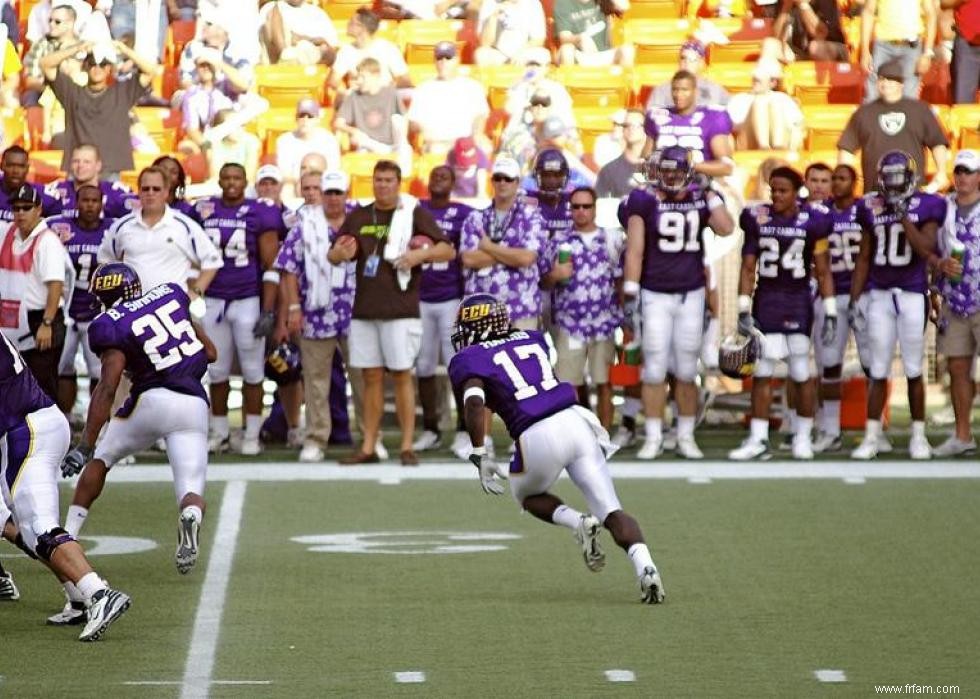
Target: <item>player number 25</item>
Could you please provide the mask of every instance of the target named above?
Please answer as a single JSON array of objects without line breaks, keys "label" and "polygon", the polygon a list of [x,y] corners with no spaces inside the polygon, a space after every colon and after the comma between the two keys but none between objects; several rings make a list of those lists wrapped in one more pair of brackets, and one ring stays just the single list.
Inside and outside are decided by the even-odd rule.
[{"label": "player number 25", "polygon": [[537,360],[541,373],[541,380],[537,387],[529,384],[507,350],[501,350],[495,353],[492,358],[493,363],[503,368],[515,388],[514,397],[518,401],[538,395],[538,387],[546,392],[558,386],[558,381],[554,374],[549,358],[542,347],[536,344],[514,346],[512,349],[518,360],[523,361],[533,357]]},{"label": "player number 25", "polygon": [[[187,318],[176,322],[171,315],[180,309],[178,300],[172,300],[155,311],[153,315],[142,316],[132,326],[132,331],[136,337],[141,339],[149,333],[143,344],[143,350],[156,370],[163,370],[180,362],[182,356],[190,357],[203,350],[203,346]],[[181,341],[179,345],[170,348],[165,354],[161,354],[161,347],[171,339]]]}]

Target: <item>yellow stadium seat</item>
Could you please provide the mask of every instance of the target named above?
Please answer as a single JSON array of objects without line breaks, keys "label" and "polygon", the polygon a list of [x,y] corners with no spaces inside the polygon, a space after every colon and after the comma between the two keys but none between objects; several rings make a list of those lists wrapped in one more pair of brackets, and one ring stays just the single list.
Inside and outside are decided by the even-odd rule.
[{"label": "yellow stadium seat", "polygon": [[759,58],[761,47],[761,40],[735,40],[725,44],[713,44],[710,48],[709,54],[711,62],[745,62],[754,61]]},{"label": "yellow stadium seat", "polygon": [[402,49],[407,63],[431,64],[434,59],[434,46],[441,41],[451,41],[456,45],[457,55],[462,56],[466,47],[466,40],[462,35],[464,31],[464,22],[460,20],[404,20],[398,24],[398,44]]},{"label": "yellow stadium seat", "polygon": [[613,127],[613,116],[619,110],[614,107],[593,107],[589,108],[575,108],[574,113],[576,125],[578,129],[585,153],[589,153],[593,151],[596,138],[602,134],[609,133]]},{"label": "yellow stadium seat", "polygon": [[35,183],[44,184],[64,178],[66,173],[60,169],[63,155],[63,150],[35,150],[30,152],[30,175],[28,179]]},{"label": "yellow stadium seat", "polygon": [[658,86],[669,81],[678,70],[677,65],[661,64],[650,64],[648,65],[637,65],[632,68],[633,90],[631,104],[640,108],[644,107],[652,91]]},{"label": "yellow stadium seat", "polygon": [[286,107],[294,109],[300,99],[311,97],[319,103],[323,103],[325,82],[327,75],[327,68],[323,66],[271,65],[258,65],[255,69],[257,93],[268,100],[271,107]]},{"label": "yellow stadium seat", "polygon": [[631,75],[620,66],[587,67],[583,66],[561,66],[552,73],[551,77],[565,86],[571,96],[573,104],[578,107],[624,107],[628,104],[632,86]]},{"label": "yellow stadium seat", "polygon": [[793,86],[793,95],[802,104],[860,104],[863,93],[864,77],[859,66],[846,63],[820,62],[794,62],[786,67],[786,74]]},{"label": "yellow stadium seat", "polygon": [[334,21],[345,21],[356,13],[357,9],[364,6],[370,7],[370,3],[367,3],[362,0],[320,0],[320,5]]},{"label": "yellow stadium seat", "polygon": [[678,19],[672,22],[663,20],[641,19],[633,19],[631,14],[623,23],[623,41],[634,45],[636,52],[635,64],[640,65],[655,63],[664,63],[677,64],[680,47],[693,31],[693,26],[688,20]]},{"label": "yellow stadium seat", "polygon": [[836,148],[836,144],[848,121],[855,110],[855,105],[826,105],[802,105],[804,121],[807,131],[806,145],[809,150],[830,149]]},{"label": "yellow stadium seat", "polygon": [[524,66],[506,65],[502,66],[485,66],[478,69],[474,76],[484,84],[487,90],[491,108],[496,109],[503,109],[506,103],[508,90],[522,78],[526,71]]},{"label": "yellow stadium seat", "polygon": [[752,66],[742,62],[713,62],[706,69],[705,76],[719,84],[732,94],[748,92],[752,89]]},{"label": "yellow stadium seat", "polygon": [[[380,20],[378,29],[374,36],[376,38],[383,38],[397,45],[399,38],[398,22],[387,20]],[[347,28],[349,16],[339,17],[335,17],[329,9],[327,11],[331,18],[339,40],[340,45],[351,44],[353,39],[347,34]],[[351,15],[356,11],[357,7],[365,6],[369,6],[369,3],[359,2],[354,8]]]},{"label": "yellow stadium seat", "polygon": [[980,148],[980,104],[957,104],[950,108],[949,122],[950,130],[953,136],[952,144],[961,148]]},{"label": "yellow stadium seat", "polygon": [[744,179],[745,184],[744,195],[749,198],[756,197],[756,181],[760,166],[767,160],[771,158],[781,159],[789,163],[793,167],[802,171],[801,159],[800,154],[794,151],[772,150],[736,150],[733,155],[737,167]]},{"label": "yellow stadium seat", "polygon": [[3,144],[7,146],[19,143],[25,146],[26,135],[25,131],[27,118],[23,109],[17,108],[11,116],[7,116],[3,118]]},{"label": "yellow stadium seat", "polygon": [[627,12],[628,18],[653,18],[657,19],[678,18],[682,16],[684,7],[684,0],[633,0],[630,4],[630,8]]},{"label": "yellow stadium seat", "polygon": [[162,152],[169,152],[174,149],[178,133],[181,128],[181,114],[179,110],[164,109],[153,107],[135,107],[135,114],[138,120],[143,126]]}]

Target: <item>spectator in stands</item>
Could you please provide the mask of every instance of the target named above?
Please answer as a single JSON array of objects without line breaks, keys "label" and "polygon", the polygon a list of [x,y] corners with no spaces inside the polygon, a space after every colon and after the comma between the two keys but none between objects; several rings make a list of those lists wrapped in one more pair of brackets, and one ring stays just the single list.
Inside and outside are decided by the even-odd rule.
[{"label": "spectator in stands", "polygon": [[319,64],[332,65],[340,42],[331,19],[319,5],[308,3],[304,0],[274,0],[265,4],[259,11],[260,42],[269,64],[292,63],[303,65]]},{"label": "spectator in stands", "polygon": [[531,163],[535,160],[538,154],[544,150],[553,148],[559,150],[569,165],[569,187],[592,186],[595,181],[595,174],[579,157],[582,151],[582,146],[576,130],[562,121],[560,117],[550,115],[535,133],[535,150],[531,153],[527,162]]},{"label": "spectator in stands", "polygon": [[[27,181],[27,177],[30,167],[29,154],[24,148],[18,145],[13,145],[4,150],[0,160],[0,170],[4,176],[0,180],[0,221],[13,221],[13,197]],[[41,196],[42,213],[45,218],[62,212],[58,200],[42,192],[42,187],[38,185],[30,185],[37,189]]]},{"label": "spectator in stands", "polygon": [[27,24],[24,38],[32,45],[43,39],[47,35],[50,25],[49,20],[54,8],[64,6],[72,8],[75,13],[75,31],[78,37],[84,40],[97,41],[105,41],[112,40],[105,14],[100,11],[94,11],[87,0],[41,0],[32,7],[27,19]]},{"label": "spectator in stands", "polygon": [[195,21],[198,13],[198,0],[166,0],[168,15],[171,22],[182,21],[186,22],[191,21]]},{"label": "spectator in stands", "polygon": [[74,218],[78,213],[77,191],[84,186],[91,186],[99,190],[102,196],[102,202],[99,212],[100,216],[111,219],[119,218],[129,213],[133,208],[136,198],[126,185],[119,182],[109,182],[101,179],[103,164],[97,147],[91,144],[81,144],[72,151],[68,178],[52,183],[45,188],[45,193],[58,200],[61,208],[61,215],[67,218]]},{"label": "spectator in stands", "polygon": [[199,23],[200,37],[188,42],[182,52],[178,66],[179,72],[179,82],[181,89],[186,90],[195,84],[198,67],[198,58],[203,56],[215,70],[214,78],[216,86],[235,103],[251,88],[254,79],[252,63],[235,52],[230,42],[228,32],[223,26],[224,16],[218,13],[203,13]]},{"label": "spectator in stands", "polygon": [[169,20],[166,1],[157,3],[135,0],[112,0],[109,16],[109,27],[112,38],[120,41],[129,36],[134,38],[134,50],[140,55],[151,57],[158,62],[162,60],[164,47]]},{"label": "spectator in stands", "polygon": [[334,243],[347,214],[346,199],[349,188],[349,180],[343,171],[335,170],[323,174],[316,186],[322,193],[322,206],[301,209],[299,222],[287,235],[276,261],[276,268],[283,272],[282,287],[287,305],[287,329],[298,334],[304,372],[304,387],[306,404],[307,430],[299,458],[303,462],[322,461],[332,430],[330,407],[328,401],[332,378],[333,355],[337,351],[348,358],[347,338],[350,328],[352,307],[354,299],[355,262],[330,263],[327,259],[328,251]]},{"label": "spectator in stands", "polygon": [[564,85],[547,77],[551,59],[545,60],[541,57],[532,55],[524,62],[527,69],[522,79],[509,88],[504,108],[509,118],[508,125],[515,119],[525,120],[531,118],[527,112],[533,95],[547,96],[550,101],[549,113],[560,116],[565,122],[570,124],[575,122],[571,97]]},{"label": "spectator in stands", "polygon": [[762,150],[774,149],[787,150],[797,150],[802,146],[804,134],[804,121],[802,112],[795,100],[783,91],[781,65],[775,60],[759,60],[752,73],[752,91],[733,95],[726,108],[733,122],[737,149]]},{"label": "spectator in stands", "polygon": [[[374,36],[378,29],[380,20],[369,8],[361,7],[350,19],[347,26],[347,35],[352,38],[352,43],[343,45],[338,51],[328,79],[328,85],[342,97],[348,93],[348,82],[355,77],[363,60],[370,57],[376,60],[381,70],[382,85],[387,85],[393,83],[400,87],[409,87],[411,83],[406,64],[399,48],[388,40]],[[350,85],[351,91],[355,87]]]},{"label": "spectator in stands", "polygon": [[509,63],[520,64],[534,58],[542,65],[550,63],[550,53],[544,45],[546,40],[546,23],[541,3],[537,0],[483,0],[476,25],[480,43],[473,56],[477,65],[501,65]]},{"label": "spectator in stands", "polygon": [[328,169],[326,160],[321,153],[311,152],[304,156],[300,162],[299,171],[300,169],[300,178],[312,172],[318,175],[322,175]]},{"label": "spectator in stands", "polygon": [[629,8],[629,0],[610,0],[606,3],[601,3],[597,0],[555,0],[553,14],[555,39],[558,46],[558,63],[568,65],[577,64],[591,66],[613,65],[632,66],[635,54],[633,46],[628,43],[614,48],[612,41],[611,23],[605,9],[611,10],[613,15],[622,16]]},{"label": "spectator in stands", "polygon": [[357,88],[345,97],[335,117],[334,129],[347,134],[352,149],[363,152],[395,154],[399,162],[407,168],[411,161],[411,147],[408,142],[408,130],[404,107],[394,87],[385,84],[380,63],[375,59],[370,57],[364,59],[358,67]]},{"label": "spectator in stands", "polygon": [[610,197],[621,198],[626,196],[644,180],[642,175],[644,159],[642,154],[646,139],[644,131],[644,113],[638,109],[631,109],[626,112],[623,129],[625,148],[621,155],[599,169],[595,187],[598,197]]},{"label": "spectator in stands", "polygon": [[452,41],[442,41],[435,46],[434,55],[437,77],[422,82],[414,91],[407,115],[411,130],[421,135],[423,152],[432,153],[446,153],[452,148],[457,139],[467,137],[489,148],[489,141],[484,134],[487,118],[490,112],[485,89],[478,81],[458,74],[459,62],[456,46]]},{"label": "spectator in stands", "polygon": [[[36,106],[46,85],[44,73],[39,61],[46,56],[64,47],[77,44],[80,40],[75,31],[76,11],[70,4],[59,4],[53,9],[49,9],[49,25],[46,31],[34,41],[24,58],[24,90],[21,101],[24,106]],[[82,61],[72,55],[61,64],[59,70],[74,79],[83,73]]]},{"label": "spectator in stands", "polygon": [[193,83],[184,93],[181,103],[183,138],[178,145],[178,151],[191,154],[200,152],[204,145],[204,131],[212,122],[219,111],[232,109],[234,105],[231,99],[217,86],[217,71],[214,61],[219,60],[212,51],[201,52],[196,58]]},{"label": "spectator in stands", "polygon": [[928,191],[943,191],[948,185],[946,167],[948,159],[948,142],[938,119],[928,104],[917,99],[903,96],[903,83],[906,74],[903,61],[892,60],[878,68],[876,81],[878,98],[859,107],[850,118],[838,142],[839,162],[852,165],[854,152],[861,151],[861,170],[865,174],[865,192],[875,189],[874,177],[868,175],[876,172],[878,160],[889,150],[903,150],[915,159],[919,176],[924,177],[926,163],[924,149],[930,148],[938,171],[929,186]]},{"label": "spectator in stands", "polygon": [[67,253],[57,234],[49,229],[43,219],[41,194],[31,184],[22,184],[10,197],[14,220],[0,235],[0,288],[0,330],[9,342],[20,350],[25,362],[40,386],[52,399],[57,400],[58,365],[65,339],[64,307],[74,285],[74,271]]},{"label": "spectator in stands", "polygon": [[980,86],[980,0],[940,0],[941,9],[954,11],[954,24],[955,36],[953,47],[951,71],[953,80],[953,104],[972,104],[976,102],[976,94]]},{"label": "spectator in stands", "polygon": [[779,12],[773,24],[773,36],[763,40],[761,58],[788,63],[798,60],[830,61],[845,62],[849,60],[837,0],[780,0]]},{"label": "spectator in stands", "polygon": [[[727,104],[730,98],[728,92],[721,86],[702,75],[706,67],[707,48],[702,42],[691,39],[682,44],[679,55],[678,70],[687,72],[695,76],[696,84],[695,104],[723,106]],[[672,96],[672,80],[656,87],[649,96],[646,106],[647,112],[656,107],[665,108],[673,106],[674,102]]]},{"label": "spectator in stands", "polygon": [[[89,42],[60,49],[42,58],[40,64],[45,76],[66,113],[65,151],[62,162],[62,170],[68,170],[71,153],[77,144],[91,143],[98,148],[102,156],[105,179],[118,180],[120,171],[133,169],[134,165],[129,137],[129,111],[148,90],[154,76],[160,68],[157,64],[136,54],[122,42],[116,41],[111,46]],[[59,70],[61,63],[81,50],[86,53],[84,65],[88,78],[88,85],[82,88]],[[110,83],[114,66],[120,53],[135,62],[140,74],[138,79],[124,82]]]},{"label": "spectator in stands", "polygon": [[259,37],[260,26],[258,16],[260,3],[256,0],[197,0],[199,5],[198,14],[198,32],[204,23],[214,23],[226,28],[232,53],[254,65],[258,64],[262,55]]},{"label": "spectator in stands", "polygon": [[[375,165],[373,178],[374,202],[349,213],[328,255],[329,262],[336,265],[356,259],[356,286],[350,337],[351,367],[363,369],[364,387],[363,414],[363,440],[360,449],[341,462],[347,464],[376,463],[376,443],[383,410],[383,385],[385,370],[389,371],[395,386],[396,411],[401,431],[401,464],[408,466],[419,463],[413,450],[415,415],[415,391],[411,373],[420,347],[419,288],[422,263],[449,262],[456,253],[429,213],[417,205],[413,197],[399,194],[401,170],[393,161],[381,160]],[[409,239],[420,235],[429,238],[435,244],[409,248]]]},{"label": "spectator in stands", "polygon": [[593,142],[591,155],[595,168],[600,168],[607,164],[621,155],[625,147],[624,134],[624,127],[626,116],[626,109],[619,109],[611,115],[611,129],[607,132],[597,134]]},{"label": "spectator in stands", "polygon": [[216,182],[221,168],[228,163],[238,163],[245,167],[247,179],[252,179],[257,170],[261,151],[261,143],[257,136],[241,129],[232,129],[220,128],[233,116],[233,111],[226,109],[218,112],[213,119],[210,127],[204,134],[205,145],[207,150],[209,174],[211,181]]},{"label": "spectator in stands", "polygon": [[457,139],[447,156],[446,163],[454,172],[452,196],[458,198],[486,198],[487,173],[490,167],[490,161],[488,156],[476,143],[471,137]]},{"label": "spectator in stands", "polygon": [[880,68],[886,64],[897,63],[901,68],[904,96],[912,100],[918,97],[920,80],[928,71],[934,57],[934,49],[937,31],[937,0],[865,0],[861,14],[860,64],[867,75],[864,97],[866,103],[876,99],[876,82],[880,74]]},{"label": "spectator in stands", "polygon": [[321,106],[314,99],[304,97],[296,105],[296,128],[279,136],[276,141],[276,162],[283,174],[284,184],[291,188],[297,183],[300,173],[300,162],[308,153],[318,153],[324,157],[325,165],[321,173],[327,169],[336,170],[340,167],[340,147],[335,135],[320,125]]},{"label": "spectator in stands", "polygon": [[832,188],[831,190],[833,172],[828,164],[821,162],[817,162],[809,164],[804,173],[804,185],[807,191],[807,202],[814,203],[823,203],[828,201],[832,195]]}]

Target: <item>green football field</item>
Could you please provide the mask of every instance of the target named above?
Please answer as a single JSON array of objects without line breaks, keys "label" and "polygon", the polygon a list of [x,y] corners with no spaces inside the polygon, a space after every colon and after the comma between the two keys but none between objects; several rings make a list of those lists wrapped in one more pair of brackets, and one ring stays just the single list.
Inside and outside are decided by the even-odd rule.
[{"label": "green football field", "polygon": [[[975,461],[917,464],[905,462],[730,465],[723,462],[613,462],[620,498],[642,525],[664,579],[668,600],[661,606],[641,606],[632,567],[604,534],[608,563],[602,574],[588,573],[570,532],[520,514],[511,498],[484,496],[469,465],[432,461],[415,470],[390,466],[351,468],[270,462],[270,455],[253,463],[229,462],[211,466],[201,560],[188,576],[179,576],[172,561],[176,511],[167,467],[142,464],[116,469],[82,536],[98,572],[133,597],[133,608],[97,644],[78,643],[79,628],[50,628],[43,623],[64,601],[50,574],[5,544],[0,553],[21,589],[21,601],[0,604],[0,697],[599,697],[875,697],[875,685],[957,686],[960,696],[980,696],[980,544],[980,470]],[[565,479],[555,489],[576,507],[583,501]]]}]

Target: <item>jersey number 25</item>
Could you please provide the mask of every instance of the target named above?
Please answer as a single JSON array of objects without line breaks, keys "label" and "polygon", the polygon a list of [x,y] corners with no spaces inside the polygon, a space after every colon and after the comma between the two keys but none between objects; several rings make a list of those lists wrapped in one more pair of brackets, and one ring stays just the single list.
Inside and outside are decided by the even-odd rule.
[{"label": "jersey number 25", "polygon": [[[159,308],[151,315],[142,316],[132,324],[132,332],[139,339],[146,338],[141,347],[157,371],[161,371],[179,363],[183,356],[190,357],[203,350],[203,346],[187,318],[175,322],[171,315],[180,309],[178,300],[172,300]],[[165,353],[161,353],[161,348],[171,340],[179,341],[178,345],[170,347]]]}]

